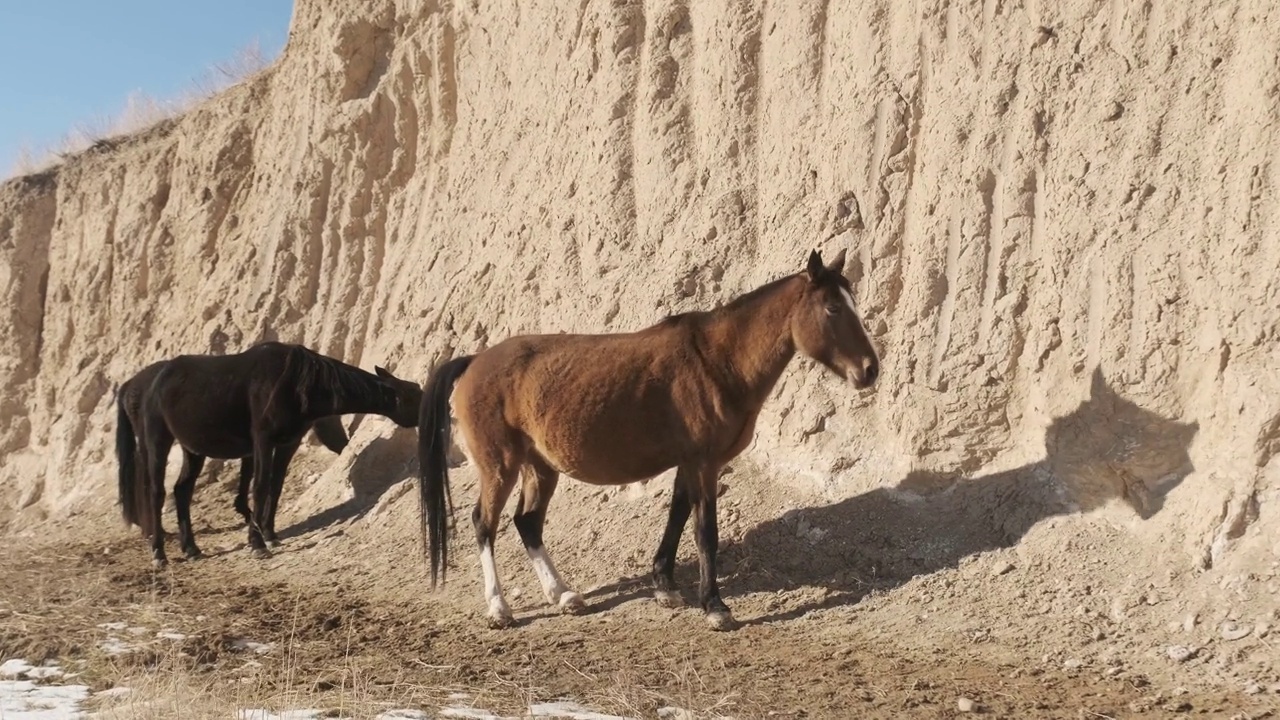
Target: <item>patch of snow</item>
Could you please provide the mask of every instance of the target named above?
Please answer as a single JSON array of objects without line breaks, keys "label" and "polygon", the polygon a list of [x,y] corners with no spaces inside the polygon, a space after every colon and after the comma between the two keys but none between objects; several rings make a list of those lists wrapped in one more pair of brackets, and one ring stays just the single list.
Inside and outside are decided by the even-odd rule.
[{"label": "patch of snow", "polygon": [[237,638],[232,641],[232,649],[237,650],[249,650],[259,654],[264,654],[270,651],[272,647],[270,644],[266,644],[253,641],[242,638]]},{"label": "patch of snow", "polygon": [[0,681],[0,716],[6,720],[78,720],[85,717],[79,705],[89,696],[89,688],[81,685],[53,686],[42,686],[30,681],[10,681]]},{"label": "patch of snow", "polygon": [[187,639],[187,635],[172,631],[161,631],[156,634],[157,638],[175,641],[183,641]]},{"label": "patch of snow", "polygon": [[2,664],[0,664],[0,677],[9,678],[18,678],[34,668],[24,660],[15,658],[7,660]]},{"label": "patch of snow", "polygon": [[322,711],[314,709],[287,710],[276,713],[263,709],[240,710],[237,716],[238,720],[319,720],[322,716]]},{"label": "patch of snow", "polygon": [[94,697],[111,699],[127,697],[134,691],[130,688],[126,687],[114,687],[94,693]]},{"label": "patch of snow", "polygon": [[430,715],[423,711],[412,709],[393,709],[384,712],[376,716],[374,720],[430,720]]},{"label": "patch of snow", "polygon": [[464,718],[471,720],[519,720],[514,718],[505,718],[479,708],[467,707],[453,706],[440,709],[439,717]]},{"label": "patch of snow", "polygon": [[573,702],[562,701],[558,702],[533,704],[529,707],[529,714],[535,717],[567,718],[571,720],[633,720],[620,716],[602,714],[591,710]]},{"label": "patch of snow", "polygon": [[64,673],[60,668],[55,665],[49,665],[47,666],[37,667],[29,669],[26,673],[26,677],[36,681],[62,677]]},{"label": "patch of snow", "polygon": [[116,637],[109,637],[108,639],[99,644],[99,648],[108,655],[116,656],[126,654],[132,651],[134,648]]},{"label": "patch of snow", "polygon": [[120,622],[110,622],[108,623],[102,623],[97,625],[98,628],[113,631],[123,631],[128,627],[126,623]]}]

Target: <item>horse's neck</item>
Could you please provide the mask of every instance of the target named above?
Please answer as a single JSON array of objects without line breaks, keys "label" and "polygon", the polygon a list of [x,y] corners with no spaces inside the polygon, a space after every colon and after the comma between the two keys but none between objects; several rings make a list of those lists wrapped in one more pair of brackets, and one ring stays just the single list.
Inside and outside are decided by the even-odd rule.
[{"label": "horse's neck", "polygon": [[333,415],[358,414],[385,414],[390,411],[391,399],[386,387],[372,374],[344,363],[338,363],[337,381],[341,388],[341,392],[333,394],[331,407]]},{"label": "horse's neck", "polygon": [[713,312],[707,319],[703,332],[707,347],[705,354],[709,364],[723,369],[727,381],[745,395],[745,400],[757,409],[763,404],[795,353],[795,347],[790,328],[790,315],[800,292],[796,282],[783,282],[763,295],[735,307],[727,307]]}]

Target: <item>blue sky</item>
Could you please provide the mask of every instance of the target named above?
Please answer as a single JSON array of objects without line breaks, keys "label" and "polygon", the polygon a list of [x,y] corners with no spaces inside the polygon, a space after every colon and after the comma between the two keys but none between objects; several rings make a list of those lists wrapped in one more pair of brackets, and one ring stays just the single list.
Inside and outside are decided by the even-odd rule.
[{"label": "blue sky", "polygon": [[287,38],[293,0],[4,0],[0,8],[0,178],[8,175],[21,146],[37,150],[54,146],[76,125],[119,113],[130,94],[136,91],[161,100],[179,97],[215,63],[227,61],[256,40],[266,57],[275,59]]}]

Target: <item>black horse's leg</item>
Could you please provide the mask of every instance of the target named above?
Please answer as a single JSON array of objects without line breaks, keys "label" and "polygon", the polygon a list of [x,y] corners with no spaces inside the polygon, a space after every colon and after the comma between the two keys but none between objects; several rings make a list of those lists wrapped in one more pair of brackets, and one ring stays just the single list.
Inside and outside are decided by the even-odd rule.
[{"label": "black horse's leg", "polygon": [[699,469],[698,484],[695,506],[695,535],[699,557],[700,575],[700,600],[710,626],[716,630],[729,630],[735,625],[729,609],[720,597],[716,569],[716,556],[718,547],[717,506],[717,486],[720,468],[714,464]]},{"label": "black horse's leg", "polygon": [[272,547],[278,547],[280,543],[275,531],[275,521],[279,498],[282,492],[285,477],[289,463],[300,445],[300,441],[290,445],[277,447],[274,454],[274,466],[272,470],[272,483],[270,496],[268,502],[266,524],[264,530],[264,539]]},{"label": "black horse's leg", "polygon": [[164,548],[165,534],[163,527],[163,509],[165,497],[165,485],[164,478],[168,455],[174,439],[161,420],[153,423],[148,423],[149,426],[159,425],[163,427],[148,427],[146,431],[145,444],[147,448],[146,453],[147,490],[150,495],[150,520],[152,531],[152,543],[153,565],[159,569],[168,564]]},{"label": "black horse's leg", "polygon": [[243,518],[247,525],[251,527],[253,523],[248,497],[250,485],[254,474],[253,455],[241,459],[239,479],[234,507],[237,513]]},{"label": "black horse's leg", "polygon": [[693,473],[687,472],[685,468],[679,468],[673,483],[673,492],[669,512],[669,518],[653,562],[653,579],[655,587],[655,597],[660,605],[671,608],[680,607],[683,603],[674,581],[674,570],[679,542],[691,511],[689,484],[695,479]]},{"label": "black horse's leg", "polygon": [[255,437],[253,466],[254,476],[252,484],[253,510],[249,527],[249,546],[253,555],[259,558],[267,558],[272,555],[265,545],[263,535],[267,517],[266,513],[271,489],[274,447],[265,437]]},{"label": "black horse's leg", "polygon": [[183,465],[174,489],[176,511],[178,519],[180,544],[187,558],[195,560],[201,557],[201,552],[196,544],[190,518],[190,506],[197,477],[203,466],[206,457],[191,452],[183,447]]}]

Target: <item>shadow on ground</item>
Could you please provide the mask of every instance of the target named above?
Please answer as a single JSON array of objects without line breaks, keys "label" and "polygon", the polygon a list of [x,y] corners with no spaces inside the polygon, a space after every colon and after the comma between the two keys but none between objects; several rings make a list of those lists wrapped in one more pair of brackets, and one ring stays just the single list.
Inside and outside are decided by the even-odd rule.
[{"label": "shadow on ground", "polygon": [[[1167,494],[1193,470],[1188,450],[1199,426],[1167,419],[1122,397],[1110,387],[1100,371],[1094,371],[1090,397],[1073,412],[1055,420],[1046,431],[1044,460],[1004,472],[972,477],[914,471],[892,488],[880,488],[833,504],[796,510],[751,528],[738,543],[721,547],[720,558],[721,592],[732,608],[734,597],[757,592],[778,592],[811,585],[829,590],[824,599],[748,621],[755,624],[795,618],[816,609],[856,603],[872,591],[896,588],[917,576],[955,567],[967,556],[1015,545],[1034,526],[1046,518],[1095,509],[1113,500],[1121,500],[1145,521],[1159,512]],[[591,592],[593,609],[604,610],[651,593],[648,576],[623,581]],[[681,563],[676,574],[686,602],[696,607],[697,559]],[[688,527],[683,542],[693,541]]]}]

